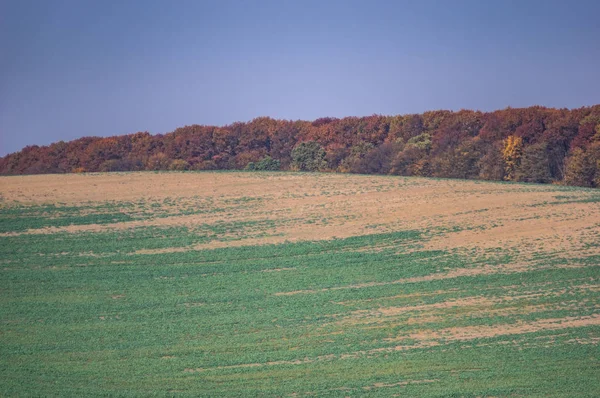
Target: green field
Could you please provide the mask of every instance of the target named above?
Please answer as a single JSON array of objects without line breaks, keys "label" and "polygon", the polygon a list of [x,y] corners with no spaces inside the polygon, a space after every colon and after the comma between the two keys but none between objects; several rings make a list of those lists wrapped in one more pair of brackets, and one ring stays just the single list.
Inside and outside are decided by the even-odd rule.
[{"label": "green field", "polygon": [[[251,189],[262,178],[239,173],[139,173],[56,177],[56,185],[44,186],[34,177],[10,177],[1,179],[0,242],[0,396],[253,396],[596,397],[600,394],[600,191],[564,187],[386,177],[268,174],[265,188]],[[154,178],[180,179],[186,190],[141,188],[133,194],[115,192],[98,201],[105,180],[134,184]],[[90,183],[90,201],[81,201],[69,193],[63,181]],[[390,198],[400,198],[420,194],[424,204],[402,214]],[[42,198],[27,192],[28,183],[33,191],[50,193]],[[354,200],[365,209],[361,215],[352,205]],[[513,224],[518,237],[510,241]]]}]

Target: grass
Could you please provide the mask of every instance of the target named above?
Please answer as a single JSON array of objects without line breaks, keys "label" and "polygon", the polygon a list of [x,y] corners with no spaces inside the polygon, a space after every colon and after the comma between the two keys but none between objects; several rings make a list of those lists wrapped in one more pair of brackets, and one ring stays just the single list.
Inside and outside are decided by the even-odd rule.
[{"label": "grass", "polygon": [[[190,226],[143,226],[121,229],[111,227],[83,233],[35,231],[62,219],[84,224],[81,214],[112,214],[112,205],[54,206],[29,204],[22,214],[7,205],[0,210],[2,231],[29,233],[0,234],[0,396],[313,396],[515,397],[600,397],[599,326],[599,241],[588,243],[586,252],[557,254],[551,250],[529,253],[521,247],[478,251],[431,249],[426,246],[430,239],[472,229],[467,225],[463,228],[413,229],[373,234],[379,224],[369,224],[367,234],[338,239],[305,241],[187,250],[195,246],[274,233],[281,221],[264,219],[224,220]],[[180,215],[172,206],[185,200],[177,198],[156,205],[157,219],[165,214]],[[227,200],[232,207],[265,202],[243,196]],[[140,205],[118,206],[123,215],[133,217]],[[139,253],[141,249],[151,250],[173,248],[186,250]],[[469,212],[484,217],[489,211]],[[150,209],[143,217],[152,218]]]}]

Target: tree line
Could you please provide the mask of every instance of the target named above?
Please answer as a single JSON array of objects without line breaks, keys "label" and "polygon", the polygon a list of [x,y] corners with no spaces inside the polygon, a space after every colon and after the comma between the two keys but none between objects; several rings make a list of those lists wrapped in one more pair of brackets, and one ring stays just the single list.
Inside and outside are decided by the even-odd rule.
[{"label": "tree line", "polygon": [[527,108],[509,108],[488,113],[468,110],[454,111],[431,111],[420,114],[389,116],[375,115],[364,117],[322,118],[312,121],[291,121],[260,117],[246,123],[240,122],[225,126],[192,125],[179,128],[170,133],[153,135],[145,132],[109,137],[85,137],[68,142],[60,141],[47,146],[30,146],[0,159],[0,174],[25,174],[154,170],[273,170],[326,171],[371,174],[380,174],[553,183],[600,188],[600,105],[575,109],[555,109],[536,106]]}]

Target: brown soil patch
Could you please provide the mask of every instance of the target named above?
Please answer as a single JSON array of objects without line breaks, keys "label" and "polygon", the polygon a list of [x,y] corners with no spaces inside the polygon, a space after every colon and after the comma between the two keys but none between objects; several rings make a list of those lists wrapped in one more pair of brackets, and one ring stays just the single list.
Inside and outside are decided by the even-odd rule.
[{"label": "brown soil patch", "polygon": [[207,303],[199,302],[187,302],[182,304],[187,308],[200,307],[207,305],[205,304]]},{"label": "brown soil patch", "polygon": [[[518,295],[505,295],[492,298],[479,296],[451,299],[435,303],[399,306],[380,307],[375,309],[354,311],[333,323],[342,329],[349,325],[362,325],[366,328],[380,328],[392,324],[399,324],[410,325],[440,322],[444,320],[469,318],[489,318],[493,316],[507,316],[519,314],[530,314],[554,310],[576,310],[586,304],[584,301],[571,299],[564,297],[568,292],[564,290],[550,290],[540,293],[526,293]],[[561,297],[561,301],[547,304],[533,304],[528,301],[542,298]],[[584,290],[592,292],[597,290],[598,286],[585,284],[571,287],[572,290]],[[338,314],[332,314],[332,318],[339,318]],[[409,313],[411,316],[401,316]]]},{"label": "brown soil patch", "polygon": [[460,291],[460,289],[449,289],[447,290],[440,290],[432,292],[422,292],[406,294],[400,294],[392,296],[385,296],[377,298],[367,298],[363,299],[351,300],[340,302],[336,302],[336,304],[343,305],[352,305],[357,303],[377,301],[383,300],[398,299],[404,299],[421,298],[431,296],[438,296],[452,293],[456,293]]},{"label": "brown soil patch", "polygon": [[513,324],[498,324],[491,326],[473,326],[450,328],[439,330],[425,330],[405,336],[394,339],[387,339],[390,341],[412,339],[420,341],[427,340],[437,340],[452,341],[471,340],[481,338],[490,338],[507,335],[532,333],[540,331],[546,331],[589,326],[600,325],[600,314],[596,314],[591,316],[579,317],[571,317],[547,319],[543,319],[529,323],[521,322]]},{"label": "brown soil patch", "polygon": [[437,303],[411,306],[399,307],[384,307],[374,310],[375,314],[379,314],[388,317],[415,311],[430,311],[436,309],[445,309],[457,307],[484,306],[491,306],[497,303],[498,301],[483,297],[468,297],[470,298],[456,299]]},{"label": "brown soil patch", "polygon": [[438,382],[440,380],[431,379],[433,380],[417,380],[403,381],[395,383],[375,383],[372,385],[368,386],[364,386],[363,389],[368,391],[369,390],[379,388],[386,388],[402,386],[406,386],[412,384],[425,384]]},{"label": "brown soil patch", "polygon": [[274,272],[291,271],[296,270],[296,268],[292,267],[285,267],[283,268],[266,269],[261,271],[261,272],[265,272],[267,273]]},{"label": "brown soil patch", "polygon": [[[109,231],[150,226],[196,226],[202,224],[256,220],[271,220],[277,222],[267,236],[248,234],[239,240],[225,241],[218,239],[207,244],[163,250],[179,251],[308,240],[341,238],[366,234],[405,230],[435,231],[431,229],[461,227],[462,231],[439,234],[426,244],[425,249],[483,248],[510,247],[567,252],[585,248],[588,243],[597,243],[600,236],[600,202],[578,203],[573,201],[592,197],[593,191],[561,191],[551,186],[529,185],[509,185],[485,182],[335,174],[253,173],[143,173],[132,173],[0,177],[0,190],[4,203],[62,203],[69,205],[104,203],[108,201],[136,203],[141,200],[157,203],[175,212],[179,202],[165,206],[164,199],[182,200],[192,207],[196,204],[226,211],[152,218],[146,220],[97,225],[77,225],[28,231],[28,233],[83,232]],[[596,244],[586,250],[596,254],[600,251]],[[145,251],[151,255],[161,251]]]},{"label": "brown soil patch", "polygon": [[576,344],[589,345],[598,345],[600,342],[600,337],[589,337],[587,338],[577,338],[568,340],[564,343]]}]

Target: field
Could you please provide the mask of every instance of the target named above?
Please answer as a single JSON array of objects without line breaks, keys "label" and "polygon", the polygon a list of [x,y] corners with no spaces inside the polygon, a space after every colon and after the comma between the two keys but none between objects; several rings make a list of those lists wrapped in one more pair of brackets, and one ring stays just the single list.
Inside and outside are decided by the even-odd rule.
[{"label": "field", "polygon": [[196,172],[146,173],[0,177],[0,396],[254,396],[575,397],[600,397],[600,191],[556,186],[337,174]]}]

